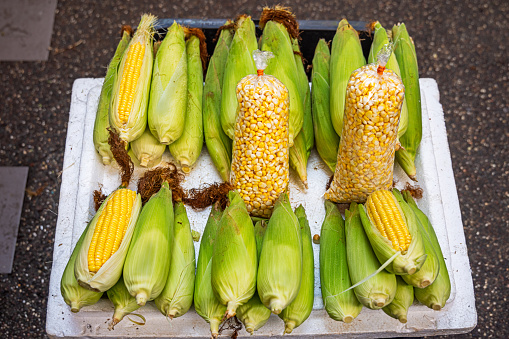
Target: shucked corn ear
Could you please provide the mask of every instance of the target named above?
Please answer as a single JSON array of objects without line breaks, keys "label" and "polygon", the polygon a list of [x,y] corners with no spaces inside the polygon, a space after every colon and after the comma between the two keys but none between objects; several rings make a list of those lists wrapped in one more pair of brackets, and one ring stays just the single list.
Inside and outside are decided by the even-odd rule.
[{"label": "shucked corn ear", "polygon": [[75,277],[74,270],[76,260],[89,226],[88,224],[80,237],[73,250],[62,276],[60,286],[61,294],[65,302],[70,306],[73,313],[79,312],[82,307],[95,304],[101,297],[103,293],[89,290],[79,285]]},{"label": "shucked corn ear", "polygon": [[134,155],[139,162],[141,167],[153,167],[157,165],[161,162],[166,146],[160,143],[151,133],[149,129],[145,129],[144,133],[137,139],[131,142],[130,145],[132,151]]},{"label": "shucked corn ear", "polygon": [[[371,246],[361,223],[359,213],[359,209],[356,203],[352,203],[349,210],[345,211],[345,226],[347,257],[349,271],[352,284],[356,284],[364,280],[374,273],[381,267]],[[397,286],[396,276],[392,273],[383,270],[353,289],[357,298],[363,305],[371,309],[379,309],[391,303],[394,298],[396,292]]]},{"label": "shucked corn ear", "polygon": [[223,213],[214,243],[213,247],[212,268],[212,287],[216,296],[221,303],[227,306],[226,316],[231,319],[236,313],[237,307],[247,302],[254,295],[256,288],[257,256],[254,229],[252,222],[247,211],[245,203],[239,193],[235,191],[230,191],[228,195],[229,201],[229,205]]},{"label": "shucked corn ear", "polygon": [[245,328],[248,333],[252,334],[266,324],[271,315],[271,311],[263,305],[257,292],[256,291],[252,298],[246,303],[238,307],[236,317],[243,323]]},{"label": "shucked corn ear", "polygon": [[155,298],[161,293],[165,285],[169,270],[174,220],[174,216],[172,204],[172,194],[167,182],[164,182],[158,193],[151,197],[141,211],[125,262],[123,272],[123,276],[125,284],[131,295],[135,297],[138,305],[143,306],[146,302]]},{"label": "shucked corn ear", "polygon": [[112,92],[112,91],[117,73],[118,66],[131,38],[130,33],[125,29],[122,34],[122,38],[118,45],[114,55],[109,64],[102,87],[100,96],[94,125],[93,140],[95,147],[101,158],[102,162],[106,165],[110,164],[113,159],[113,155],[110,149],[108,142],[109,134],[108,127],[110,127],[109,120],[109,110]]},{"label": "shucked corn ear", "polygon": [[326,200],[325,203],[325,218],[321,227],[320,242],[320,277],[322,296],[325,309],[330,317],[337,321],[341,321],[348,323],[352,322],[362,310],[362,305],[357,299],[353,289],[346,291],[352,286],[350,276],[348,270],[345,231],[345,225],[343,219],[339,210],[335,204]]},{"label": "shucked corn ear", "polygon": [[353,72],[366,64],[358,34],[356,30],[350,25],[346,19],[342,19],[339,23],[332,43],[330,65],[330,114],[333,126],[337,134],[341,137],[343,126],[343,117],[345,114],[345,105],[348,94],[346,93],[350,76]]},{"label": "shucked corn ear", "polygon": [[232,41],[228,55],[225,67],[222,86],[221,101],[221,123],[223,130],[230,139],[234,139],[234,134],[237,112],[238,102],[236,94],[236,88],[238,83],[243,77],[256,72],[256,67],[252,56],[258,45],[255,32],[255,26],[250,16],[242,15],[235,23],[235,34]]},{"label": "shucked corn ear", "polygon": [[186,119],[188,71],[185,40],[183,28],[175,22],[170,28],[158,49],[154,64],[150,94],[150,103],[148,109],[148,121],[149,127],[153,135],[163,144],[170,144],[179,138],[183,133]]},{"label": "shucked corn ear", "polygon": [[368,198],[364,206],[359,205],[360,216],[366,233],[377,257],[382,264],[388,260],[399,251],[401,253],[385,268],[390,272],[400,275],[413,274],[420,270],[427,257],[416,217],[397,189],[392,191],[386,190],[379,190],[371,194]]},{"label": "shucked corn ear", "polygon": [[340,139],[333,126],[330,111],[330,77],[329,73],[330,63],[330,53],[328,45],[324,39],[320,39],[316,47],[314,57],[312,63],[312,110],[315,141],[317,151],[323,161],[334,174],[335,170]]},{"label": "shucked corn ear", "polygon": [[409,307],[413,304],[414,298],[414,288],[406,283],[402,278],[402,276],[396,276],[397,284],[397,288],[395,296],[393,301],[382,309],[385,313],[393,318],[398,319],[402,323],[407,323],[407,315]]},{"label": "shucked corn ear", "polygon": [[[222,90],[221,88],[223,81],[224,71],[234,32],[232,29],[223,29],[220,34],[215,47],[214,52],[209,62],[203,91],[203,123],[205,142],[210,156],[223,181],[228,182],[230,179],[230,172],[232,148],[232,141],[224,132],[222,128],[220,119]],[[226,25],[232,23],[227,20]]]},{"label": "shucked corn ear", "polygon": [[146,127],[147,123],[147,109],[149,101],[149,94],[152,75],[153,57],[152,39],[154,32],[153,26],[156,20],[154,15],[144,14],[135,33],[122,57],[113,89],[110,111],[110,125],[118,132],[121,139],[127,142],[137,139],[142,134]]},{"label": "shucked corn ear", "polygon": [[123,267],[141,208],[141,196],[129,189],[120,188],[109,195],[103,202],[90,223],[75,263],[75,273],[77,281],[83,286],[92,290],[104,292],[113,286],[121,276]]},{"label": "shucked corn ear", "polygon": [[188,311],[192,304],[195,280],[195,253],[190,223],[187,214],[185,206],[182,202],[176,202],[174,208],[174,238],[171,255],[169,272],[165,287],[162,292],[155,300],[155,304],[162,314],[169,317],[170,319],[182,316]]},{"label": "shucked corn ear", "polygon": [[301,205],[295,210],[295,214],[298,218],[302,245],[302,276],[299,291],[295,299],[278,315],[285,322],[285,329],[284,333],[291,333],[296,328],[300,326],[309,316],[313,308],[314,298],[314,255],[312,245],[311,233],[308,220],[303,206]]},{"label": "shucked corn ear", "polygon": [[114,311],[113,318],[109,326],[109,329],[113,329],[115,325],[119,323],[125,316],[135,311],[142,306],[138,305],[135,298],[129,294],[124,282],[123,277],[121,277],[114,286],[107,291],[108,297],[114,306]]},{"label": "shucked corn ear", "polygon": [[288,194],[286,192],[281,194],[277,201],[263,238],[263,243],[259,263],[257,281],[257,290],[263,304],[270,309],[272,313],[278,314],[290,304],[297,296],[301,282],[302,276],[302,246],[299,222],[290,205]]},{"label": "shucked corn ear", "polygon": [[219,203],[213,205],[203,233],[199,251],[194,290],[194,307],[197,313],[206,321],[210,324],[211,337],[216,338],[219,334],[219,326],[222,321],[226,311],[226,306],[220,303],[214,294],[211,281],[213,249],[213,245],[216,239],[217,232],[222,214]]}]

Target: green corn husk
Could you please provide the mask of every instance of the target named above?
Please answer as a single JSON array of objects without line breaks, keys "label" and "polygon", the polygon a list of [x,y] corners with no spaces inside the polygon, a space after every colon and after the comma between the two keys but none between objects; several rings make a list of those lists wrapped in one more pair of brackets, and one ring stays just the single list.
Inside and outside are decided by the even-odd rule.
[{"label": "green corn husk", "polygon": [[113,159],[113,155],[108,142],[109,134],[108,128],[110,127],[109,120],[109,109],[113,87],[117,73],[118,66],[123,55],[131,39],[130,33],[126,30],[122,32],[122,37],[118,45],[114,55],[108,66],[106,74],[101,91],[94,125],[93,138],[93,142],[98,153],[99,154],[104,165],[109,165]]},{"label": "green corn husk", "polygon": [[248,333],[252,334],[266,324],[271,315],[271,311],[263,305],[257,292],[256,291],[252,298],[246,303],[238,307],[236,317],[243,323],[245,328]]},{"label": "green corn husk", "polygon": [[267,221],[263,220],[258,220],[255,225],[255,237],[257,252],[257,256],[259,260],[259,257],[260,259],[263,242],[263,238],[268,225]]},{"label": "green corn husk", "polygon": [[110,330],[114,329],[114,326],[118,324],[125,316],[135,311],[142,306],[138,305],[135,298],[129,294],[124,282],[123,277],[121,277],[115,285],[107,291],[107,295],[110,300],[114,306],[114,311],[113,318],[109,325]]},{"label": "green corn husk", "polygon": [[391,317],[397,319],[402,323],[407,323],[407,315],[409,307],[413,304],[414,298],[414,288],[406,283],[402,278],[402,276],[396,276],[397,284],[397,288],[395,296],[393,301],[388,305],[382,308],[385,313]]},{"label": "green corn husk", "polygon": [[330,114],[332,123],[338,136],[341,136],[343,124],[343,117],[345,108],[346,92],[347,85],[352,72],[366,64],[358,34],[356,30],[350,25],[346,19],[342,19],[339,24],[332,42],[330,65]]},{"label": "green corn husk", "polygon": [[272,313],[278,314],[290,304],[297,296],[301,282],[302,274],[302,246],[299,223],[297,218],[291,207],[287,193],[283,193],[277,200],[265,233],[259,263],[257,281],[257,290],[263,304],[270,309]]},{"label": "green corn husk", "polygon": [[188,72],[185,37],[183,28],[178,23],[174,22],[170,28],[158,49],[153,68],[153,76],[150,93],[150,102],[148,110],[148,124],[153,135],[163,144],[170,144],[179,139],[184,130],[188,96],[187,92],[188,80]]},{"label": "green corn husk", "polygon": [[138,305],[143,306],[146,302],[154,299],[162,292],[166,282],[169,270],[172,242],[172,237],[174,225],[174,216],[172,202],[172,193],[167,182],[164,182],[161,187],[158,193],[151,197],[149,201],[144,206],[137,221],[135,230],[124,265],[123,274],[125,284],[131,295],[135,297]]},{"label": "green corn husk", "polygon": [[[410,244],[406,253],[402,252],[386,267],[388,271],[399,275],[414,274],[420,270],[424,263],[427,257],[422,236],[420,232],[417,218],[403,198],[397,189],[393,189],[392,194],[397,206],[398,206],[412,238]],[[373,249],[380,263],[384,263],[397,253],[389,240],[382,235],[375,225],[370,219],[367,213],[365,206],[359,204],[360,217],[365,231]]]},{"label": "green corn husk", "polygon": [[[375,272],[380,268],[380,264],[372,248],[362,225],[359,213],[359,207],[356,203],[352,203],[349,210],[345,211],[345,226],[347,257],[349,271],[352,284],[356,284],[362,281]],[[394,298],[397,287],[396,275],[383,270],[353,289],[357,298],[363,305],[371,309],[379,309],[384,307],[391,303]]]},{"label": "green corn husk", "polygon": [[438,256],[440,265],[438,274],[434,282],[430,285],[424,288],[415,288],[414,293],[417,300],[428,307],[438,311],[444,307],[451,294],[451,284],[449,274],[447,268],[439,242],[433,227],[426,215],[419,209],[409,192],[403,192],[404,197],[410,207],[417,216],[424,228],[433,246],[435,252]]},{"label": "green corn husk", "polygon": [[221,111],[220,115],[221,125],[225,133],[230,139],[234,139],[234,133],[238,104],[236,92],[236,88],[239,81],[247,75],[256,73],[256,68],[252,53],[257,49],[258,44],[256,39],[255,26],[250,16],[242,15],[235,23],[235,34],[232,41],[225,66],[222,86],[221,101]]},{"label": "green corn husk", "polygon": [[222,214],[219,203],[215,203],[212,207],[210,214],[205,227],[200,245],[196,273],[194,295],[194,307],[198,315],[210,324],[211,337],[216,338],[219,334],[219,326],[223,319],[227,307],[221,304],[214,294],[211,281],[213,247]]},{"label": "green corn husk", "polygon": [[402,168],[412,180],[416,180],[416,176],[415,157],[422,138],[422,112],[420,92],[419,77],[417,58],[414,44],[407,31],[404,23],[396,25],[392,28],[392,36],[394,43],[394,52],[401,72],[401,76],[405,89],[405,98],[408,110],[408,126],[406,131],[399,139],[403,149],[396,151],[396,159]]},{"label": "green corn husk", "polygon": [[302,245],[302,258],[303,262],[302,269],[302,277],[299,291],[295,299],[278,315],[285,322],[285,334],[292,333],[293,329],[299,327],[309,316],[313,308],[314,298],[314,256],[312,244],[311,232],[305,211],[303,206],[301,205],[295,210],[295,214],[297,217],[299,222]]},{"label": "green corn husk", "polygon": [[155,304],[162,314],[172,319],[181,316],[187,312],[192,305],[195,280],[195,253],[191,229],[185,206],[182,202],[176,202],[174,208],[174,239],[171,251],[170,267],[166,284],[162,292],[155,300]]},{"label": "green corn husk", "polygon": [[[149,99],[150,87],[152,76],[152,69],[154,61],[152,40],[154,32],[153,26],[157,19],[154,15],[144,14],[136,31],[127,48],[123,54],[114,83],[110,105],[109,116],[110,125],[118,132],[121,139],[128,143],[138,138],[142,134],[146,127],[147,123],[147,108],[149,104]],[[130,48],[134,45],[140,43],[145,46],[145,50],[139,76],[133,97],[133,101],[127,123],[122,123],[119,118],[120,90],[123,76],[127,76],[131,70],[125,69],[125,64],[128,58]]]},{"label": "green corn husk", "polygon": [[70,306],[73,313],[77,313],[82,307],[95,304],[101,297],[103,293],[89,290],[79,285],[74,273],[76,260],[81,247],[90,224],[90,222],[83,232],[75,246],[63,273],[60,284],[60,288],[61,294],[66,304]]},{"label": "green corn husk", "polygon": [[[203,95],[203,122],[205,141],[209,154],[223,181],[228,182],[230,179],[230,169],[232,158],[232,141],[223,131],[220,120],[222,87],[224,72],[226,63],[234,33],[233,29],[223,29],[220,34],[215,47],[213,55],[210,59],[205,80]],[[229,20],[225,24],[232,24]]]},{"label": "green corn husk", "polygon": [[226,317],[231,319],[236,313],[237,307],[247,302],[254,295],[256,288],[257,258],[254,228],[243,199],[237,191],[230,191],[228,195],[229,201],[229,205],[225,210],[222,216],[213,247],[212,270],[212,275],[211,279],[214,292],[216,296],[222,304],[227,305]]},{"label": "green corn husk", "polygon": [[160,143],[151,133],[149,129],[145,129],[144,133],[137,139],[130,143],[131,150],[141,166],[150,168],[156,166],[161,162],[163,154],[166,148],[166,146]]},{"label": "green corn husk", "polygon": [[321,158],[333,174],[335,171],[340,138],[336,132],[332,123],[330,111],[330,78],[329,74],[330,62],[330,53],[328,45],[324,39],[320,39],[316,47],[314,57],[312,63],[312,110],[314,130],[315,142],[317,151]]},{"label": "green corn husk", "polygon": [[200,53],[200,39],[192,34],[186,42],[187,60],[188,73],[187,108],[183,132],[179,139],[172,143],[168,147],[171,154],[180,164],[185,173],[190,173],[190,167],[194,165],[200,155],[203,145],[203,123],[202,110],[203,88],[203,68]]},{"label": "green corn husk", "polygon": [[320,273],[322,297],[324,302],[325,309],[330,317],[337,321],[341,321],[348,323],[352,322],[362,310],[362,305],[357,299],[353,289],[343,292],[352,286],[348,269],[345,233],[345,225],[340,212],[336,205],[330,201],[325,200],[325,218],[321,227],[320,242]]},{"label": "green corn husk", "polygon": [[[375,31],[368,59],[369,63],[377,63],[377,53],[381,50],[383,46],[389,43],[389,39],[386,31],[378,21],[373,26]],[[401,110],[398,128],[398,138],[402,136],[406,132],[408,125],[408,110],[406,94],[401,107]],[[401,79],[401,73],[395,53],[392,53],[387,62],[386,68],[393,70]]]}]

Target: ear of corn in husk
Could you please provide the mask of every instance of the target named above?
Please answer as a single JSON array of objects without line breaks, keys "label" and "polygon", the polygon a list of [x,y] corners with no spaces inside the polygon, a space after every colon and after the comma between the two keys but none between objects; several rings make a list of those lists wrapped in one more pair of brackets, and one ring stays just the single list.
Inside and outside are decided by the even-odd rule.
[{"label": "ear of corn in husk", "polygon": [[[210,156],[223,181],[228,182],[230,178],[230,170],[232,155],[232,141],[223,131],[220,118],[223,77],[227,59],[234,33],[233,29],[226,28],[222,30],[217,41],[213,54],[209,62],[203,92],[203,123],[205,142]],[[227,20],[226,25],[231,24],[231,21]]]},{"label": "ear of corn in husk", "polygon": [[187,312],[192,305],[195,280],[195,253],[191,229],[185,206],[182,202],[176,202],[174,208],[174,239],[173,243],[168,276],[165,287],[159,296],[155,300],[156,305],[163,315],[167,316],[171,319],[181,316]]},{"label": "ear of corn in husk", "polygon": [[[187,92],[188,98],[184,130],[180,138],[168,146],[170,153],[178,162],[185,173],[189,173],[191,168],[197,160],[201,152],[203,145],[203,123],[202,110],[203,88],[203,68],[200,53],[200,39],[197,35],[191,34],[186,43],[187,62],[188,72]],[[205,38],[203,35],[203,44]],[[203,34],[200,29],[199,33]]]},{"label": "ear of corn in husk", "polygon": [[254,227],[255,233],[255,238],[257,250],[257,254],[258,260],[260,257],[263,244],[263,238],[268,225],[267,221],[263,220],[258,220],[255,224],[255,229]]},{"label": "ear of corn in husk", "polygon": [[346,19],[342,19],[339,24],[332,42],[330,65],[330,114],[333,126],[337,134],[341,137],[343,126],[343,117],[345,114],[345,104],[347,96],[347,89],[349,80],[352,72],[366,64],[358,34],[356,30],[350,25]]},{"label": "ear of corn in husk", "polygon": [[114,286],[107,291],[108,297],[114,306],[114,311],[113,318],[109,325],[109,329],[111,330],[127,315],[137,310],[141,306],[137,304],[136,299],[130,295],[125,285],[123,278],[121,277]]},{"label": "ear of corn in husk", "polygon": [[272,313],[278,314],[290,304],[297,296],[301,282],[302,276],[302,246],[299,222],[293,211],[289,202],[288,194],[286,192],[281,194],[277,201],[263,238],[263,245],[260,257],[257,280],[257,290],[263,304],[270,309]]},{"label": "ear of corn in husk", "polygon": [[416,53],[414,44],[407,31],[404,23],[392,27],[392,36],[394,43],[394,52],[401,72],[401,76],[405,89],[405,98],[408,110],[408,126],[406,131],[399,139],[403,148],[396,151],[396,160],[411,179],[416,181],[416,176],[415,157],[422,138],[422,114],[418,66]]},{"label": "ear of corn in husk", "polygon": [[109,132],[106,128],[110,127],[109,118],[109,113],[111,97],[114,84],[117,74],[118,66],[131,38],[130,33],[127,29],[122,32],[122,37],[118,45],[114,55],[108,66],[105,78],[102,86],[95,120],[93,134],[93,141],[96,149],[104,165],[110,164],[113,159],[113,155],[108,144]]},{"label": "ear of corn in husk", "polygon": [[109,195],[103,202],[91,221],[79,252],[75,265],[75,276],[80,285],[94,291],[104,292],[113,286],[121,276],[124,264],[142,205],[141,196],[126,188],[120,188]]},{"label": "ear of corn in husk", "polygon": [[150,102],[148,110],[148,124],[153,135],[163,144],[170,144],[180,138],[184,130],[188,96],[187,92],[188,84],[188,71],[184,30],[178,23],[174,22],[168,31],[160,46],[154,62],[153,73],[150,95]]},{"label": "ear of corn in husk", "polygon": [[[345,211],[345,226],[347,257],[349,271],[352,284],[360,283],[374,273],[380,268],[380,264],[371,246],[361,223],[359,212],[360,205],[352,203],[349,210]],[[396,276],[392,273],[390,273],[385,270],[382,270],[353,289],[358,300],[365,306],[371,309],[379,309],[384,307],[391,303],[394,298],[397,287]]]},{"label": "ear of corn in husk", "polygon": [[75,246],[63,273],[60,284],[60,288],[61,294],[66,304],[70,306],[73,313],[79,312],[82,307],[95,304],[101,297],[103,293],[89,290],[79,285],[74,273],[75,262],[88,230],[89,226],[88,224]]},{"label": "ear of corn in husk", "polygon": [[293,329],[299,327],[309,316],[313,308],[314,298],[314,255],[312,245],[311,233],[308,220],[303,206],[301,205],[295,210],[295,214],[298,218],[302,245],[302,276],[299,291],[294,300],[278,315],[285,322],[285,334],[292,333]]},{"label": "ear of corn in husk", "polygon": [[403,280],[401,276],[396,276],[397,284],[397,288],[395,296],[392,302],[388,305],[381,309],[389,316],[398,320],[402,323],[407,323],[407,315],[409,307],[413,304],[414,298],[414,288]]},{"label": "ear of corn in husk", "polygon": [[166,146],[160,143],[151,133],[149,129],[145,129],[144,133],[137,139],[131,142],[130,145],[133,154],[139,162],[140,166],[145,167],[153,167],[157,165],[161,162],[163,154],[166,148]]},{"label": "ear of corn in husk", "polygon": [[256,288],[257,256],[256,249],[256,244],[253,225],[246,208],[244,201],[238,192],[234,191],[230,191],[228,195],[229,201],[229,205],[223,213],[214,243],[213,247],[212,268],[212,274],[211,279],[214,292],[219,301],[223,304],[227,306],[226,316],[231,319],[236,313],[237,307],[247,302],[254,295]]},{"label": "ear of corn in husk", "polygon": [[315,141],[317,151],[321,158],[331,171],[334,173],[336,165],[338,151],[340,139],[333,126],[330,113],[330,78],[329,74],[330,62],[330,53],[328,45],[324,39],[320,39],[316,47],[312,65],[312,110]]},{"label": "ear of corn in husk", "polygon": [[215,338],[219,335],[219,326],[223,319],[226,310],[226,306],[220,303],[214,294],[211,281],[213,250],[213,245],[216,239],[217,232],[222,213],[218,202],[212,206],[210,214],[205,227],[200,245],[196,274],[194,290],[194,307],[196,311],[203,319],[209,323],[212,337]]},{"label": "ear of corn in husk", "polygon": [[388,190],[380,190],[373,193],[369,196],[364,206],[359,206],[361,220],[368,238],[376,255],[381,263],[384,263],[398,252],[401,253],[385,268],[390,272],[400,275],[413,274],[419,271],[424,263],[427,257],[416,217],[408,205],[403,199],[398,190],[394,189],[392,192]]},{"label": "ear of corn in husk", "polygon": [[174,222],[174,216],[172,202],[172,194],[167,182],[164,182],[161,187],[158,193],[151,197],[141,211],[125,262],[123,272],[124,282],[131,295],[135,297],[138,304],[142,307],[148,301],[155,299],[162,291],[166,282],[169,270]]},{"label": "ear of corn in husk", "polygon": [[246,303],[238,307],[236,317],[243,323],[245,328],[248,333],[252,334],[266,324],[271,315],[271,311],[263,305],[256,291],[252,298]]},{"label": "ear of corn in husk", "polygon": [[348,269],[344,221],[339,210],[335,204],[326,200],[325,203],[326,214],[321,228],[320,243],[320,276],[322,296],[325,309],[330,317],[337,321],[341,321],[348,323],[352,322],[362,310],[362,305],[357,299],[353,289],[347,291],[352,285]]},{"label": "ear of corn in husk", "polygon": [[428,307],[438,311],[444,307],[451,294],[451,282],[447,268],[439,242],[433,227],[427,217],[417,206],[408,191],[403,193],[405,199],[412,210],[414,211],[427,233],[426,236],[430,239],[434,249],[435,254],[438,255],[440,265],[438,275],[432,284],[424,288],[415,288],[414,293],[417,300]]},{"label": "ear of corn in husk", "polygon": [[113,89],[110,110],[110,125],[118,132],[121,139],[127,142],[137,139],[142,134],[146,127],[147,123],[147,110],[149,102],[149,94],[152,75],[153,58],[153,49],[152,40],[154,32],[153,26],[156,20],[154,15],[144,14],[136,31],[122,57]]},{"label": "ear of corn in husk", "polygon": [[235,23],[235,34],[231,43],[225,67],[222,86],[221,101],[221,124],[224,132],[230,139],[234,139],[234,134],[238,103],[236,92],[236,88],[239,81],[247,75],[256,73],[256,67],[252,56],[257,47],[257,43],[255,31],[255,26],[250,16],[242,15]]}]

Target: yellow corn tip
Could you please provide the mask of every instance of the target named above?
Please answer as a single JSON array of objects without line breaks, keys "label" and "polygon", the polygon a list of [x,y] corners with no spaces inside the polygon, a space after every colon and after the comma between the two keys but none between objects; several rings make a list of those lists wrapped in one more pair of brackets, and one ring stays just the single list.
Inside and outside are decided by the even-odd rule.
[{"label": "yellow corn tip", "polygon": [[88,255],[88,264],[90,272],[96,273],[109,258],[118,250],[126,231],[130,218],[132,209],[135,199],[136,193],[128,189],[118,189],[114,194],[107,202],[98,219],[89,248]]},{"label": "yellow corn tip", "polygon": [[244,200],[250,214],[256,216],[269,217],[272,212],[273,206],[279,195],[286,190],[289,180],[289,155],[288,151],[289,131],[288,114],[289,100],[287,88],[278,80],[271,76],[263,76],[251,75],[242,79],[237,86],[238,112],[234,136],[231,181]]},{"label": "yellow corn tip", "polygon": [[352,73],[347,86],[344,125],[338,152],[335,179],[331,187],[331,192],[327,193],[325,198],[345,202],[364,202],[369,194],[378,189],[389,189],[392,184],[393,167],[400,111],[404,96],[404,87],[400,79],[390,70],[386,69],[381,77],[377,72],[377,65],[370,64]]},{"label": "yellow corn tip", "polygon": [[145,51],[145,45],[140,42],[133,44],[129,47],[127,58],[125,63],[121,80],[119,95],[120,95],[118,108],[119,120],[122,124],[126,124],[128,121],[134,99],[137,83],[139,79]]},{"label": "yellow corn tip", "polygon": [[391,192],[386,190],[380,190],[371,194],[368,198],[366,204],[368,216],[383,236],[391,242],[394,250],[403,252],[407,251],[411,241],[411,237],[401,211],[396,203],[395,199]]}]

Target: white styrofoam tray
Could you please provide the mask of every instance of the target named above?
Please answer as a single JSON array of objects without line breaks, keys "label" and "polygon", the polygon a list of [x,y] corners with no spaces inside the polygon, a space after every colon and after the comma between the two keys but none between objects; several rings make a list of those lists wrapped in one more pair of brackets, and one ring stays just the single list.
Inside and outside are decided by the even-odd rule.
[{"label": "white styrofoam tray", "polygon": [[[407,323],[403,324],[380,311],[375,311],[364,308],[359,316],[350,324],[334,321],[325,312],[320,294],[318,245],[313,245],[315,257],[315,298],[314,309],[310,316],[292,335],[298,337],[361,337],[365,338],[388,337],[422,336],[468,332],[474,328],[477,322],[473,285],[447,139],[442,108],[440,104],[437,83],[432,79],[420,79],[423,113],[423,136],[418,156],[416,160],[418,184],[424,191],[424,197],[418,201],[418,205],[429,217],[434,226],[445,258],[452,283],[452,294],[443,310],[437,312],[417,303],[410,308]],[[125,319],[112,331],[108,330],[108,323],[113,313],[113,305],[106,299],[102,299],[95,305],[83,308],[78,314],[72,314],[60,294],[60,281],[63,271],[74,246],[87,223],[94,214],[92,191],[101,187],[104,193],[112,192],[120,183],[117,167],[103,166],[94,148],[92,134],[98,99],[103,79],[77,79],[73,87],[61,187],[47,314],[47,332],[50,337],[86,337],[101,338],[133,337],[156,338],[162,337],[185,338],[195,337],[209,338],[209,325],[192,310],[169,323],[151,301],[137,312],[146,317],[146,325],[140,326]],[[305,190],[293,172],[291,176],[290,197],[293,208],[303,203],[309,220],[312,234],[319,234],[324,215],[323,197],[326,183],[331,174],[313,149],[308,165],[308,177],[309,189]],[[184,188],[194,188],[206,183],[219,182],[220,178],[204,146],[201,156],[184,183]],[[273,314],[267,324],[254,334],[259,337],[281,335],[284,329],[282,321]],[[211,208],[198,212],[188,209],[188,215],[193,229],[202,232]],[[409,179],[397,165],[394,172],[398,188],[402,188]],[[137,178],[144,172],[137,167],[130,187],[135,189]],[[167,151],[164,160],[172,160]],[[243,336],[249,335],[243,330],[239,334]],[[200,244],[195,243],[196,255]]]}]

